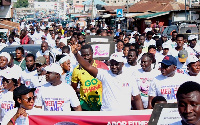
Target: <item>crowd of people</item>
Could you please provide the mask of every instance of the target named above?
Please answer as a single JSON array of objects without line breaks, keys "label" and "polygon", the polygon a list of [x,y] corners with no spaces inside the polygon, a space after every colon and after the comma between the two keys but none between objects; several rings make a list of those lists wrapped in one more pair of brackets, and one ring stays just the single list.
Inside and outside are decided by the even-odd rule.
[{"label": "crowd of people", "polygon": [[[32,53],[25,55],[23,47],[17,47],[14,55],[4,52],[0,53],[0,63],[1,89],[0,93],[1,115],[2,124],[28,124],[28,116],[31,112],[50,111],[54,112],[83,111],[124,111],[135,110],[152,109],[156,103],[177,103],[178,96],[178,104],[182,107],[186,106],[188,102],[183,99],[192,96],[187,93],[182,92],[185,88],[178,90],[183,83],[190,81],[189,83],[199,83],[200,62],[199,61],[200,47],[197,36],[191,34],[187,39],[184,35],[176,33],[178,31],[172,31],[170,40],[166,34],[158,35],[151,29],[141,33],[139,32],[136,26],[132,33],[127,33],[119,28],[115,34],[114,29],[108,26],[104,23],[98,26],[91,24],[83,29],[78,22],[74,27],[64,27],[60,24],[52,23],[50,27],[46,27],[48,22],[42,23],[34,22],[27,26],[22,28],[19,35],[14,31],[10,31],[8,41],[1,39],[1,49],[7,46],[29,44],[41,44],[41,49],[36,54]],[[115,44],[115,52],[111,54],[109,60],[97,60],[93,58],[93,49],[91,45],[87,44],[86,37],[91,35],[113,37]],[[188,119],[184,116],[186,123],[192,123],[193,117]],[[198,123],[200,118],[193,120]],[[199,106],[200,102],[194,104]],[[177,96],[177,90],[179,93]]]}]

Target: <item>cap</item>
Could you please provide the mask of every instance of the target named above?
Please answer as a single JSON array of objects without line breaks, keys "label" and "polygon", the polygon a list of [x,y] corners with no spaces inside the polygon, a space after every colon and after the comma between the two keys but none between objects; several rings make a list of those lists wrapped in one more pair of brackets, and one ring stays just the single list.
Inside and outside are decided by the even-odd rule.
[{"label": "cap", "polygon": [[162,34],[162,37],[167,37],[167,34]]},{"label": "cap", "polygon": [[162,63],[169,66],[172,65],[173,65],[177,66],[177,62],[176,58],[171,55],[168,55],[164,57],[161,63]]},{"label": "cap", "polygon": [[37,56],[35,63],[37,63],[41,65],[42,65],[46,64],[46,60],[45,57],[41,56],[39,56],[38,58]]},{"label": "cap", "polygon": [[18,87],[13,90],[13,99],[16,100],[19,96],[28,94],[29,92],[33,92],[37,89],[35,88],[30,88],[26,87],[23,83],[22,85]]},{"label": "cap", "polygon": [[162,47],[163,49],[168,48],[169,49],[170,48],[170,44],[164,43],[163,42]]},{"label": "cap", "polygon": [[10,54],[6,52],[2,52],[0,55],[1,56],[3,56],[7,58],[8,62],[10,62],[11,56],[10,58]]},{"label": "cap", "polygon": [[42,35],[41,38],[45,38],[46,40],[46,36],[44,35]]},{"label": "cap", "polygon": [[63,72],[63,71],[60,65],[56,64],[57,63],[53,63],[48,66],[44,68],[46,69],[45,70],[49,72],[55,72],[60,74],[60,76]]},{"label": "cap", "polygon": [[86,30],[86,33],[90,33],[90,30]]},{"label": "cap", "polygon": [[53,29],[53,27],[51,27],[50,26],[49,31],[52,31]]},{"label": "cap", "polygon": [[118,62],[125,62],[125,59],[123,58],[121,53],[117,52],[115,53],[114,53],[110,56],[110,60],[114,60]]},{"label": "cap", "polygon": [[61,64],[68,60],[70,60],[71,57],[67,54],[59,60],[59,64]]},{"label": "cap", "polygon": [[188,40],[191,40],[198,39],[198,36],[194,35],[189,35]]},{"label": "cap", "polygon": [[199,61],[198,60],[198,58],[194,55],[190,56],[186,59],[186,66],[191,63]]},{"label": "cap", "polygon": [[186,62],[186,60],[188,56],[188,52],[184,49],[180,51],[179,50],[178,56],[179,62]]},{"label": "cap", "polygon": [[61,42],[64,43],[66,46],[67,44],[67,38],[61,38],[60,40],[60,44]]}]

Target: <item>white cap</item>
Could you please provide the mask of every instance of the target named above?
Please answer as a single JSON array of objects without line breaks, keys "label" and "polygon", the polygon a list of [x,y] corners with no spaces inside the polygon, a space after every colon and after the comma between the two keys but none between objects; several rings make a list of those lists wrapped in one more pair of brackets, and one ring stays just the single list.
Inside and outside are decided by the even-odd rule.
[{"label": "white cap", "polygon": [[189,56],[186,60],[186,66],[191,63],[193,62],[197,62],[198,60],[198,58],[194,55]]},{"label": "white cap", "polygon": [[165,48],[170,48],[170,44],[166,43],[163,43],[162,46],[163,50]]},{"label": "white cap", "polygon": [[90,33],[90,30],[86,30],[86,33]]},{"label": "white cap", "polygon": [[55,72],[60,74],[61,76],[63,72],[63,71],[60,65],[56,64],[57,63],[53,63],[49,65],[50,66],[45,67],[45,70],[49,72]]},{"label": "white cap", "polygon": [[2,52],[0,55],[1,56],[3,56],[7,58],[8,62],[10,62],[11,56],[10,58],[10,54],[6,52]]},{"label": "white cap", "polygon": [[71,57],[67,54],[65,54],[67,55],[63,57],[59,60],[59,64],[61,64],[68,60],[70,60]]},{"label": "white cap", "polygon": [[13,72],[8,71],[4,73],[1,75],[7,79],[11,79],[14,78],[15,79],[19,79],[19,76],[18,75],[13,73]]},{"label": "white cap", "polygon": [[188,40],[191,40],[198,39],[198,36],[194,35],[189,35]]},{"label": "white cap", "polygon": [[115,52],[117,53],[114,53],[110,56],[110,60],[114,60],[118,62],[125,62],[125,58],[123,58],[121,53],[119,52]]},{"label": "white cap", "polygon": [[60,41],[61,42],[65,44],[66,46],[67,44],[67,38],[61,38]]}]

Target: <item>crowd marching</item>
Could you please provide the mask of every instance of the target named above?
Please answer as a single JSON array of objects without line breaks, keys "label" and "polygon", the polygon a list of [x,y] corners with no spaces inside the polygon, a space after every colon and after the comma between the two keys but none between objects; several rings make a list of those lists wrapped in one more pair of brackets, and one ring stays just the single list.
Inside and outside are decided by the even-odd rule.
[{"label": "crowd marching", "polygon": [[[19,35],[15,29],[9,32],[7,41],[0,38],[0,50],[7,46],[29,44],[41,44],[41,50],[36,53],[25,54],[23,47],[16,47],[14,55],[4,52],[0,53],[0,74],[1,78],[0,103],[1,120],[2,124],[28,124],[28,116],[33,112],[47,111],[58,112],[81,111],[124,111],[135,110],[152,109],[156,103],[177,103],[176,93],[182,83],[189,81],[199,82],[200,61],[199,63],[200,45],[198,42],[198,37],[194,35],[189,35],[187,39],[183,34],[179,34],[173,30],[169,39],[166,34],[158,35],[160,34],[155,32],[158,28],[147,27],[144,32],[139,33],[136,26],[131,34],[120,29],[115,32],[113,28],[108,26],[104,23],[97,25],[90,24],[85,27],[81,27],[79,23],[75,24],[74,27],[63,27],[61,24],[53,23],[48,27],[48,22],[42,23],[36,22],[32,22],[28,25],[21,25],[21,30]],[[108,36],[113,37],[115,44],[115,52],[112,53],[109,60],[97,60],[93,59],[93,49],[91,45],[87,44],[86,37],[90,35],[103,36]]]}]

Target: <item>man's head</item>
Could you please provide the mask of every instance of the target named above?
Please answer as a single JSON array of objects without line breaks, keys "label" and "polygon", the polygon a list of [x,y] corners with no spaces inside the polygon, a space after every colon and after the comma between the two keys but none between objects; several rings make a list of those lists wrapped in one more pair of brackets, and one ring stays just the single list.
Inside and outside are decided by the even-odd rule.
[{"label": "man's head", "polygon": [[146,37],[142,35],[138,37],[140,38],[139,39],[138,44],[140,45],[144,45],[145,38]]},{"label": "man's head", "polygon": [[153,38],[151,37],[155,34],[151,31],[148,31],[147,34],[147,39],[150,40]]},{"label": "man's head", "polygon": [[177,97],[178,108],[180,116],[182,117],[183,123],[188,124],[195,125],[199,125],[200,123],[200,84],[192,81],[188,81],[184,83],[179,87],[179,88],[176,95]]},{"label": "man's head", "polygon": [[70,54],[70,50],[69,46],[63,46],[62,50],[62,54],[66,54],[64,53]]},{"label": "man's head", "polygon": [[70,56],[68,55],[66,55],[60,59],[59,62],[60,65],[64,72],[70,71]]},{"label": "man's head", "polygon": [[178,34],[176,37],[176,41],[178,49],[179,48],[183,47],[184,43],[184,35],[183,34]]},{"label": "man's head", "polygon": [[9,53],[5,52],[2,52],[0,55],[0,69],[2,70],[7,68],[9,61],[10,63],[10,58],[11,58]]},{"label": "man's head", "polygon": [[46,42],[42,42],[41,47],[42,53],[44,53],[48,48],[48,43]]},{"label": "man's head", "polygon": [[161,38],[163,42],[166,42],[167,40],[167,34],[163,34]]},{"label": "man's head", "polygon": [[152,53],[154,56],[156,53],[156,46],[154,45],[150,45],[148,48],[148,53]]},{"label": "man's head", "polygon": [[170,45],[167,43],[163,43],[162,45],[163,51],[162,55],[163,53],[163,55],[167,55],[169,51]]},{"label": "man's head", "polygon": [[129,43],[128,43],[124,45],[123,51],[124,57],[127,57],[130,45]]},{"label": "man's head", "polygon": [[168,55],[164,57],[161,63],[161,72],[163,76],[172,77],[174,76],[177,64],[177,62],[176,58],[171,55]]},{"label": "man's head", "polygon": [[175,41],[176,39],[177,34],[178,35],[177,31],[172,31],[172,35],[171,33],[172,37],[172,41]]},{"label": "man's head", "polygon": [[118,53],[113,53],[110,57],[110,68],[113,74],[114,74],[118,75],[122,73],[122,68],[124,65],[124,58]]},{"label": "man's head", "polygon": [[132,65],[137,62],[138,55],[138,51],[135,49],[130,49],[128,52],[127,60],[128,64]]},{"label": "man's head", "polygon": [[46,81],[52,84],[53,85],[57,85],[60,80],[61,76],[63,72],[62,68],[60,67],[61,66],[55,63],[53,63],[51,64],[50,65],[45,67],[46,73]]},{"label": "man's head", "polygon": [[83,45],[81,48],[80,53],[81,51],[81,56],[87,61],[90,63],[92,62],[93,58],[93,50],[91,45],[85,44],[87,45]]},{"label": "man's head", "polygon": [[186,61],[186,65],[188,70],[188,74],[191,76],[197,76],[200,70],[200,63],[197,57],[195,56],[189,56]]},{"label": "man's head", "polygon": [[35,56],[32,54],[27,54],[25,58],[26,62],[26,66],[28,70],[28,71],[32,71],[35,70]]},{"label": "man's head", "polygon": [[190,47],[193,48],[196,46],[197,41],[198,37],[194,35],[190,35],[188,38],[188,42]]}]

